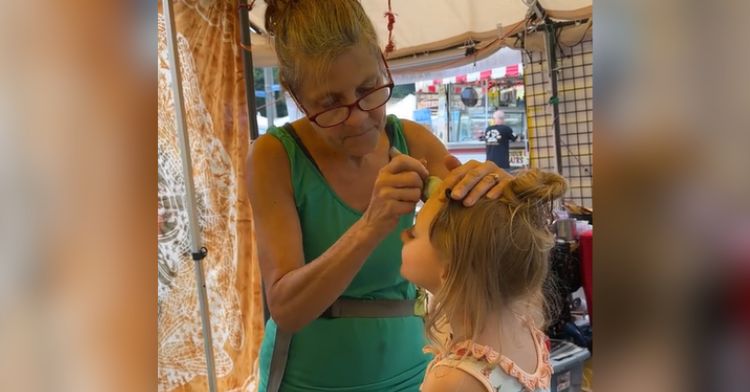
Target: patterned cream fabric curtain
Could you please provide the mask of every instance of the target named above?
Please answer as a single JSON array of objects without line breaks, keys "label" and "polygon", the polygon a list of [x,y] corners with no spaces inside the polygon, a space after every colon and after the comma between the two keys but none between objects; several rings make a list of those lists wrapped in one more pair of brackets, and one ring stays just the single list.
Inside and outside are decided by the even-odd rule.
[{"label": "patterned cream fabric curtain", "polygon": [[[175,1],[175,17],[181,66],[198,214],[205,247],[209,250],[204,265],[211,318],[218,386],[221,391],[254,391],[258,350],[263,331],[263,312],[260,289],[260,279],[252,229],[252,219],[244,182],[244,162],[249,144],[248,121],[241,51],[237,44],[239,31],[236,1]],[[190,252],[184,180],[176,127],[167,48],[167,37],[164,20],[160,12],[158,23],[158,210],[159,223],[158,254],[158,368],[159,391],[207,391],[206,368],[193,265]]]}]

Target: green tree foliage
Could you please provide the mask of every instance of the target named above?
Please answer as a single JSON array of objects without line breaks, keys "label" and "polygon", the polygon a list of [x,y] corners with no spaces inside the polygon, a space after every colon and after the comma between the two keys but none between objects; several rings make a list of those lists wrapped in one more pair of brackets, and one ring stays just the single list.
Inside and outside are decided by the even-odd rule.
[{"label": "green tree foliage", "polygon": [[403,98],[410,94],[414,94],[416,90],[415,89],[415,83],[410,83],[412,84],[396,85],[394,88],[392,95],[393,98],[397,98],[398,99]]}]

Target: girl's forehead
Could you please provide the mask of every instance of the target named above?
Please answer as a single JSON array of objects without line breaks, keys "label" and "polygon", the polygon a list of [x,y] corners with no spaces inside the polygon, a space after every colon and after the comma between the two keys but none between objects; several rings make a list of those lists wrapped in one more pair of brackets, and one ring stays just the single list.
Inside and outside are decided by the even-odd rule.
[{"label": "girl's forehead", "polygon": [[417,217],[418,223],[420,220],[426,224],[431,223],[434,217],[440,210],[443,206],[445,202],[441,200],[437,197],[430,197],[420,211]]}]

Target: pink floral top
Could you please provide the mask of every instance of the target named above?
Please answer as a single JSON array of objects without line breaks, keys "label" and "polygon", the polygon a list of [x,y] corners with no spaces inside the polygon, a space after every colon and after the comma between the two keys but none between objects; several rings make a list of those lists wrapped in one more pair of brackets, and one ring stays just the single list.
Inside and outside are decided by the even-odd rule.
[{"label": "pink floral top", "polygon": [[525,320],[532,333],[537,354],[537,366],[534,373],[528,373],[519,367],[515,362],[488,346],[480,345],[468,340],[455,344],[448,353],[439,353],[430,346],[425,347],[424,351],[435,355],[433,361],[428,365],[427,374],[438,366],[446,366],[459,368],[480,381],[486,388],[487,392],[545,392],[549,391],[552,372],[549,360],[548,340],[545,334],[533,326],[532,322]]}]

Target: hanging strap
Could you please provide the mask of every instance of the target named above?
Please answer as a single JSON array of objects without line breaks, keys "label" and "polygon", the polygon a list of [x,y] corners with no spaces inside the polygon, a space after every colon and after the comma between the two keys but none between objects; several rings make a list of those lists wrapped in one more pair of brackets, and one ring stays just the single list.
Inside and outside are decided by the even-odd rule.
[{"label": "hanging strap", "polygon": [[266,392],[278,392],[280,389],[286,367],[290,347],[293,334],[280,330],[277,325],[275,340],[270,364],[269,375]]}]

